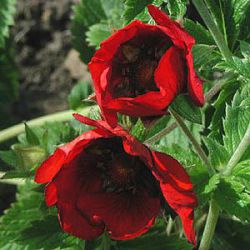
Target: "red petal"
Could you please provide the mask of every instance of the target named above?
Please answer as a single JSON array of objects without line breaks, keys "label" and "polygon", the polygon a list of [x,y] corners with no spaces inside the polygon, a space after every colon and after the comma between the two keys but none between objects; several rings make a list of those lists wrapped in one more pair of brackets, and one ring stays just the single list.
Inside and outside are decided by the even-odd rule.
[{"label": "red petal", "polygon": [[166,108],[168,101],[167,101],[165,96],[158,92],[148,92],[148,93],[138,96],[134,98],[117,98],[112,100],[105,105],[105,108],[114,110],[120,113],[129,115],[137,117],[138,116],[142,117],[143,116],[162,115],[166,114],[165,113],[164,109]]},{"label": "red petal", "polygon": [[159,152],[157,152],[153,151],[152,153],[154,160],[154,162],[155,172],[159,180],[163,182],[169,182],[178,189],[183,190],[189,191],[192,190],[193,186],[188,175],[185,170],[179,162],[170,156],[166,154]]},{"label": "red petal", "polygon": [[40,167],[38,168],[36,173],[35,180],[38,183],[46,183],[51,181],[56,175],[63,165],[68,163],[82,151],[84,147],[86,147],[91,140],[103,137],[107,137],[108,136],[106,132],[104,131],[97,130],[93,130],[83,133],[82,135],[78,137],[74,140],[58,148],[48,159],[44,161]]},{"label": "red petal", "polygon": [[47,205],[48,206],[52,206],[56,204],[57,202],[57,190],[56,185],[52,182],[48,184],[45,188],[45,201]]},{"label": "red petal", "polygon": [[156,6],[152,5],[148,5],[148,9],[150,14],[156,22],[157,24],[165,27],[165,33],[171,38],[173,42],[176,46],[185,50],[191,50],[191,48],[195,43],[195,39],[184,30],[180,25],[180,24],[170,19],[167,15],[167,14],[157,8]]},{"label": "red petal", "polygon": [[185,62],[183,56],[183,52],[178,48],[174,46],[172,46],[172,47],[168,49],[166,53],[163,55],[155,72],[155,81],[157,85],[165,96],[168,100],[168,104],[170,104],[176,95],[180,93],[182,90],[184,86],[186,77],[185,70]]},{"label": "red petal", "polygon": [[197,203],[195,195],[191,191],[189,192],[181,192],[173,187],[171,184],[162,182],[161,185],[161,189],[164,197],[168,203],[180,217],[183,225],[184,231],[189,241],[195,245],[196,245],[195,233],[194,226],[194,207],[196,207]]},{"label": "red petal", "polygon": [[191,53],[188,53],[186,56],[187,63],[188,69],[188,90],[191,97],[196,104],[196,105],[201,106],[203,106],[205,101],[204,95],[203,92],[203,83],[199,77],[197,75],[194,69],[193,61],[193,57]]},{"label": "red petal", "polygon": [[96,225],[92,223],[81,213],[77,210],[77,208],[72,205],[67,203],[59,202],[58,205],[59,215],[59,219],[61,226],[65,232],[66,232],[79,238],[87,240],[92,240],[102,234],[104,230],[104,226],[105,225],[101,224]]},{"label": "red petal", "polygon": [[108,231],[113,239],[125,240],[137,237],[146,232],[153,223],[155,218],[158,214],[160,210],[160,202],[159,198],[149,197],[146,191],[139,192],[135,194],[129,193],[114,193],[90,194],[83,191],[78,201],[78,206],[79,210],[95,218],[99,218],[99,220],[103,221],[106,226]]},{"label": "red petal", "polygon": [[35,177],[35,181],[42,184],[51,181],[52,179],[57,173],[61,168],[64,162],[66,155],[60,148],[56,150],[53,155],[51,155],[48,159],[43,162],[41,166],[37,169]]}]

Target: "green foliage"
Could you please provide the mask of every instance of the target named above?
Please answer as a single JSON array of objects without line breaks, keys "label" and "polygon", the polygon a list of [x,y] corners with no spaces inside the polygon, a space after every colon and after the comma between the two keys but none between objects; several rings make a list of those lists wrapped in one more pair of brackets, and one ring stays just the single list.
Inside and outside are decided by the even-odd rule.
[{"label": "green foliage", "polygon": [[144,142],[143,141],[145,140],[146,136],[146,129],[141,119],[138,119],[136,123],[133,127],[130,133],[140,141]]},{"label": "green foliage", "polygon": [[72,42],[74,47],[80,54],[80,56],[83,62],[88,63],[90,60],[94,52],[94,47],[99,47],[100,42],[105,38],[111,35],[114,30],[121,27],[122,21],[120,17],[121,13],[122,13],[123,5],[121,1],[111,0],[81,0],[80,3],[74,6],[74,13],[72,21],[72,26],[71,30],[73,38]]},{"label": "green foliage", "polygon": [[14,16],[16,9],[16,0],[3,0],[1,1],[0,10],[0,48],[6,47],[5,46],[6,38],[10,37],[9,36],[9,27],[14,24]]},{"label": "green foliage", "polygon": [[187,5],[187,0],[169,0],[164,2],[168,3],[167,4],[167,6],[170,17],[176,20],[181,20],[185,14],[186,13]]},{"label": "green foliage", "polygon": [[69,93],[68,99],[69,105],[71,109],[76,110],[85,106],[83,102],[84,100],[84,99],[88,98],[88,96],[92,93],[92,89],[89,83],[80,81],[79,83],[74,86],[71,90],[70,95]]},{"label": "green foliage", "polygon": [[31,145],[38,145],[40,144],[39,139],[38,137],[32,129],[25,123],[25,130],[27,142]]},{"label": "green foliage", "polygon": [[[209,150],[210,158],[214,166],[221,170],[224,167],[238,147],[242,139],[245,134],[250,123],[250,104],[249,106],[250,101],[248,91],[244,91],[236,92],[232,101],[231,105],[226,105],[226,111],[225,118],[223,122],[224,134],[222,140],[222,145],[219,140],[215,138],[213,138],[213,134],[210,135],[210,137],[205,139],[206,144]],[[247,159],[250,155],[250,149],[249,147],[243,156],[241,160]]]},{"label": "green foliage", "polygon": [[211,193],[217,189],[218,185],[220,182],[220,175],[218,174],[213,175],[211,178],[210,178],[208,183],[205,187],[204,193],[207,194]]},{"label": "green foliage", "polygon": [[152,0],[126,0],[125,2],[125,6],[124,17],[127,23],[129,23],[131,21],[140,13],[145,9],[147,5],[152,3],[154,1]]},{"label": "green foliage", "polygon": [[229,0],[225,1],[217,0],[207,0],[206,2],[209,7],[210,10],[213,17],[220,29],[222,33],[230,48],[233,49],[235,45],[236,40],[238,37],[240,30],[242,22],[243,22],[248,9],[250,6],[250,2],[247,0]]},{"label": "green foliage", "polygon": [[197,22],[195,22],[189,19],[185,19],[184,22],[184,26],[187,31],[195,38],[197,44],[211,45],[215,45],[215,43],[210,33],[209,32],[204,26]]},{"label": "green foliage", "polygon": [[50,215],[48,209],[44,212],[39,207],[43,204],[44,194],[31,190],[38,185],[27,183],[19,188],[17,196],[17,200],[5,213],[0,220],[0,248],[3,249],[27,250],[40,249],[81,249],[81,241],[68,235],[63,233],[59,225],[57,216]]},{"label": "green foliage", "polygon": [[228,178],[221,179],[221,180],[215,192],[214,193],[214,197],[218,204],[219,204],[220,208],[224,209],[226,212],[232,216],[236,216],[237,217],[243,221],[248,221],[249,223],[250,217],[250,190],[247,190],[245,186],[239,181],[232,177],[228,177]]},{"label": "green foliage", "polygon": [[194,105],[190,98],[188,96],[182,95],[180,95],[176,97],[174,101],[171,105],[171,108],[184,118],[189,121],[193,122],[194,123],[202,124],[202,116],[201,109]]}]

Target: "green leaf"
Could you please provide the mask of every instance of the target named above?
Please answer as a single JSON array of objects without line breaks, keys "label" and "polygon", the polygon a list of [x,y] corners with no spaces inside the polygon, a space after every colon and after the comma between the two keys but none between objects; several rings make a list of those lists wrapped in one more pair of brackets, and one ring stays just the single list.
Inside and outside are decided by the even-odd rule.
[{"label": "green leaf", "polygon": [[111,34],[111,28],[106,21],[104,22],[92,25],[86,33],[86,40],[90,46],[98,48],[100,47],[100,43],[104,40],[108,38]]},{"label": "green leaf", "polygon": [[177,20],[178,20],[182,19],[186,12],[187,7],[186,6],[187,4],[187,0],[168,0],[167,3],[167,7],[171,18]]},{"label": "green leaf", "polygon": [[236,91],[237,91],[240,85],[235,79],[228,81],[223,87],[219,95],[213,104],[215,111],[212,118],[211,125],[210,125],[212,130],[214,131],[223,129],[223,125],[221,117],[223,117],[225,116],[226,104],[232,103],[231,102],[232,100]]},{"label": "green leaf", "polygon": [[225,147],[215,140],[214,140],[209,137],[203,138],[203,139],[208,149],[209,153],[209,157],[212,165],[218,169],[219,170],[221,170],[227,164],[230,157],[229,153],[225,150]]},{"label": "green leaf", "polygon": [[154,1],[152,0],[126,0],[125,2],[125,6],[124,17],[127,23],[129,23],[131,21],[140,13],[145,9],[147,5],[152,3]]},{"label": "green leaf", "polygon": [[171,116],[170,115],[166,115],[162,117],[157,120],[149,130],[147,134],[147,137],[146,138],[148,139],[153,136],[155,135],[168,126],[169,122],[171,118]]},{"label": "green leaf", "polygon": [[215,45],[215,43],[209,31],[203,26],[197,22],[195,22],[189,19],[185,19],[184,22],[184,26],[187,31],[195,38],[197,44],[214,45]]},{"label": "green leaf", "polygon": [[240,27],[250,3],[248,0],[229,0],[225,1],[217,0],[207,0],[206,3],[207,4],[214,19],[221,31],[230,48],[233,49],[240,30],[239,27]]},{"label": "green leaf", "polygon": [[26,184],[18,187],[17,201],[12,204],[11,208],[5,211],[4,215],[0,217],[0,249],[30,250],[37,249],[45,250],[50,249],[82,249],[83,241],[63,233],[59,225],[57,216],[49,215],[49,210],[45,211],[41,210],[41,206],[43,203],[44,197],[43,193],[37,192],[32,188],[39,186],[38,185],[28,182]]},{"label": "green leaf", "polygon": [[74,10],[74,15],[73,15],[71,32],[73,37],[73,44],[74,48],[78,51],[83,62],[88,63],[90,60],[94,52],[94,47],[98,47],[101,41],[106,38],[112,34],[114,30],[121,28],[123,24],[123,18],[122,20],[121,15],[124,6],[122,1],[112,0],[81,0],[79,4],[75,5]]},{"label": "green leaf", "polygon": [[69,93],[68,99],[69,105],[71,109],[75,110],[84,106],[83,100],[87,98],[92,92],[92,91],[91,87],[89,83],[80,81],[79,83],[74,86],[71,90],[70,95]]},{"label": "green leaf", "polygon": [[232,174],[238,180],[243,184],[244,184],[249,191],[250,191],[250,161],[249,159],[242,162],[241,162],[234,167]]},{"label": "green leaf", "polygon": [[25,122],[25,130],[27,142],[31,145],[38,145],[40,144],[38,136],[36,134],[33,129],[31,129]]},{"label": "green leaf", "polygon": [[136,123],[133,127],[131,131],[131,134],[135,137],[140,141],[144,141],[146,137],[146,129],[142,121],[140,120],[142,119],[138,119]]},{"label": "green leaf", "polygon": [[188,96],[182,95],[180,95],[176,97],[174,101],[171,105],[171,108],[184,118],[189,121],[200,124],[202,124],[202,116],[201,109],[195,106]]},{"label": "green leaf", "polygon": [[15,152],[11,150],[7,150],[9,151],[0,151],[0,157],[2,161],[3,161],[10,166],[14,167],[15,168],[17,167],[18,163],[18,158]]},{"label": "green leaf", "polygon": [[206,194],[210,194],[211,193],[217,189],[218,185],[220,182],[220,175],[218,174],[213,175],[211,178],[210,178],[208,183],[205,187],[204,193]]},{"label": "green leaf", "polygon": [[243,90],[241,93],[237,92],[236,93],[232,102],[231,106],[227,106],[226,109],[226,116],[224,122],[223,122],[225,134],[223,138],[225,148],[231,156],[233,154],[239,145],[242,139],[245,134],[250,123],[250,98],[248,93],[243,93]]},{"label": "green leaf", "polygon": [[88,31],[89,27],[95,24],[100,22],[102,20],[107,18],[106,14],[103,8],[101,0],[81,0],[79,4],[75,5],[73,9],[73,17],[71,26],[72,40],[74,48],[80,53],[81,58],[83,62],[88,63],[90,60],[94,52],[94,48],[89,48],[88,44],[86,42],[86,32]]},{"label": "green leaf", "polygon": [[14,15],[16,11],[16,0],[1,0],[0,11],[0,48],[1,48],[5,47],[5,43],[6,39],[9,35],[9,30],[10,26],[14,24]]},{"label": "green leaf", "polygon": [[28,178],[34,176],[34,172],[32,171],[33,172],[28,171],[13,170],[6,172],[6,174],[4,174],[4,176],[0,179],[6,179],[21,178]]},{"label": "green leaf", "polygon": [[246,190],[245,186],[239,181],[232,177],[228,177],[228,178],[221,179],[220,183],[219,183],[218,187],[214,193],[214,197],[217,202],[218,202],[219,206],[223,209],[228,213],[233,216],[233,215],[237,217],[243,221],[250,221],[250,192]]},{"label": "green leaf", "polygon": [[244,41],[240,41],[240,46],[241,54],[242,54],[244,58],[246,58],[250,56],[250,44]]}]

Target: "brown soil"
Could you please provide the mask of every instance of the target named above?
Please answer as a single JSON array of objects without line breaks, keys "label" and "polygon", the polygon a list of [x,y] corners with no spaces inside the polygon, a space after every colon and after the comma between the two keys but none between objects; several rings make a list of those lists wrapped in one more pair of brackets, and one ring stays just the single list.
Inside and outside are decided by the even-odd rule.
[{"label": "brown soil", "polygon": [[41,115],[67,109],[67,97],[73,85],[81,79],[90,79],[85,67],[78,58],[78,53],[72,49],[70,29],[70,18],[72,14],[72,6],[78,0],[18,0],[18,5],[15,26],[12,31],[15,40],[17,56],[16,59],[19,70],[20,78],[20,98],[13,106],[13,113],[17,121],[27,120]]}]

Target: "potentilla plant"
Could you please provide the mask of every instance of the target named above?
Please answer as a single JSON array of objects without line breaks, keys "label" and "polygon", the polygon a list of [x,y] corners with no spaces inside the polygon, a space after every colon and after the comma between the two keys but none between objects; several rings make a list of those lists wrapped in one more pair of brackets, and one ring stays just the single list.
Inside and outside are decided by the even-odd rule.
[{"label": "potentilla plant", "polygon": [[[89,97],[89,82],[79,82],[72,90],[68,99],[71,110],[39,118],[1,131],[0,143],[18,135],[18,142],[12,145],[9,151],[1,151],[0,156],[12,169],[2,174],[0,182],[18,186],[16,200],[0,219],[0,249],[7,249],[154,249],[184,250],[189,249],[248,249],[250,245],[248,234],[250,227],[250,187],[249,182],[250,160],[250,70],[250,48],[249,39],[250,1],[205,1],[201,0],[185,1],[160,0],[148,1],[128,0],[124,1],[112,0],[103,1],[83,0],[75,6],[72,21],[72,41],[83,62],[88,63],[94,91]],[[8,11],[4,4],[1,10]]]}]

